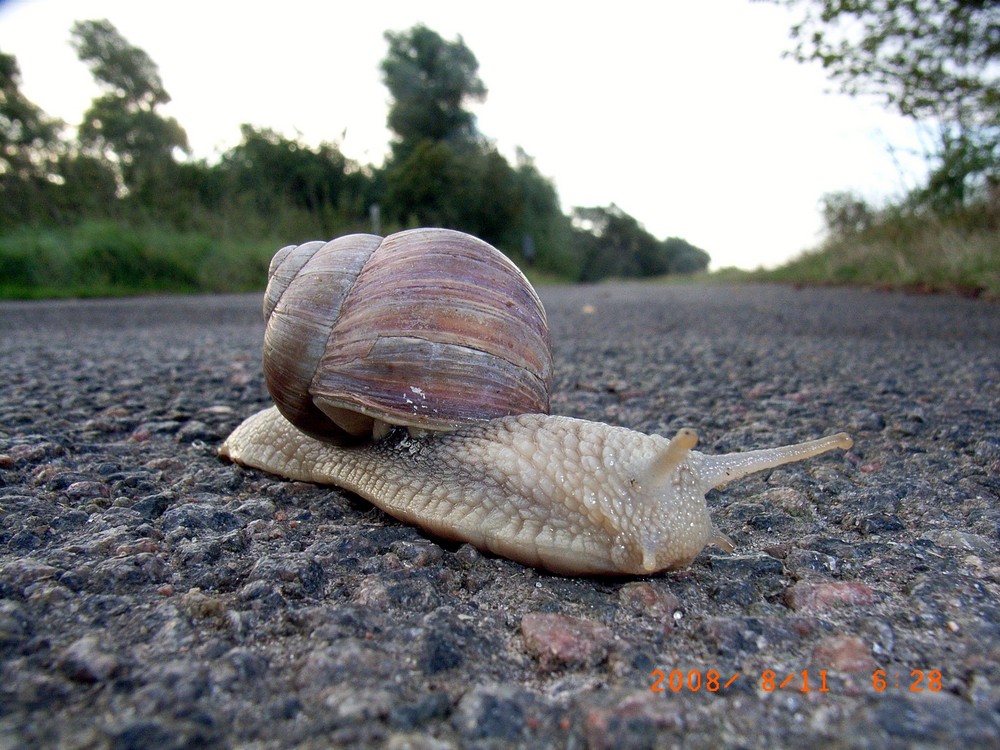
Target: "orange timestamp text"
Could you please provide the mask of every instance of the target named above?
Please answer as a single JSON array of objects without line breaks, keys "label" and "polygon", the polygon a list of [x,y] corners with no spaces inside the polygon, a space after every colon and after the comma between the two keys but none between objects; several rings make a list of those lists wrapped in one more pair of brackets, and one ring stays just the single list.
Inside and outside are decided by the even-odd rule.
[{"label": "orange timestamp text", "polygon": [[[750,679],[749,675],[745,676],[738,672],[724,673],[714,669],[704,670],[672,670],[668,672],[656,668],[649,674],[653,679],[650,685],[650,691],[655,693],[704,692],[716,693],[730,688],[741,679]],[[755,680],[762,691],[767,692],[795,690],[802,693],[817,692],[821,693],[830,692],[827,679],[827,670],[823,669],[812,671],[808,669],[794,672],[781,673],[769,669],[761,671]],[[898,673],[889,673],[879,668],[872,673],[872,686],[875,691],[882,692],[887,690],[904,688],[912,692],[941,692],[943,675],[939,670],[913,670],[901,680]]]}]

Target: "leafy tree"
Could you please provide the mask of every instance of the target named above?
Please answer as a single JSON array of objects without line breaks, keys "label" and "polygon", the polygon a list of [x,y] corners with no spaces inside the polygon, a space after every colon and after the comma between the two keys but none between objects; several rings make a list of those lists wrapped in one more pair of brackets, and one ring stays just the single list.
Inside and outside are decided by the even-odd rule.
[{"label": "leafy tree", "polygon": [[1000,176],[1000,20],[994,0],[772,0],[789,6],[804,6],[805,14],[790,30],[795,46],[792,55],[799,61],[817,61],[848,94],[873,94],[882,98],[889,107],[935,130],[934,167],[927,188],[915,196],[941,210],[956,207],[968,198],[971,191]]},{"label": "leafy tree", "polygon": [[680,238],[670,237],[663,241],[663,249],[668,258],[668,273],[675,274],[687,274],[703,272],[707,269],[710,262],[710,255],[705,251]]},{"label": "leafy tree", "polygon": [[335,144],[325,143],[314,149],[296,140],[289,139],[272,130],[245,124],[241,126],[242,142],[223,156],[218,170],[225,176],[221,190],[233,200],[250,202],[249,209],[258,214],[274,215],[289,205],[312,216],[314,229],[330,236],[347,225],[362,223],[368,206],[373,200],[368,177],[356,164],[345,157]]},{"label": "leafy tree", "polygon": [[474,115],[465,108],[467,100],[484,99],[487,90],[477,74],[478,61],[461,39],[451,43],[421,24],[406,31],[384,35],[390,47],[382,64],[383,79],[393,98],[387,124],[396,134],[392,156],[385,165],[385,206],[387,215],[398,223],[442,226],[468,231],[498,244],[513,223],[516,210],[516,179],[510,166],[476,131]]},{"label": "leafy tree", "polygon": [[134,107],[147,111],[170,101],[159,75],[158,68],[146,52],[131,45],[107,19],[75,22],[72,27],[73,45],[77,52],[79,59],[87,64],[98,83],[110,93],[124,100]]},{"label": "leafy tree", "polygon": [[55,217],[61,225],[72,224],[82,218],[116,218],[120,217],[118,191],[119,186],[116,174],[106,161],[80,152],[70,144],[70,148],[59,157],[57,170],[62,182],[54,195],[56,206]]},{"label": "leafy tree", "polygon": [[409,149],[405,158],[391,160],[386,166],[386,188],[385,201],[389,213],[404,224],[438,226],[472,231],[465,219],[466,203],[474,200],[478,191],[474,176],[458,152],[447,143],[426,138],[418,141]]},{"label": "leafy tree", "polygon": [[21,78],[20,69],[14,56],[0,52],[0,146],[0,163],[5,174],[27,171],[44,173],[51,159],[38,157],[39,153],[45,153],[46,158],[56,142],[60,124],[50,119],[20,92]]},{"label": "leafy tree", "polygon": [[164,117],[156,109],[170,101],[155,64],[143,50],[130,44],[108,20],[75,22],[72,28],[72,41],[80,60],[87,64],[104,94],[93,101],[79,130],[80,143],[87,152],[114,165],[124,191],[133,195],[139,204],[154,205],[169,198],[169,185],[175,174],[175,151],[189,151],[185,132],[175,119]]},{"label": "leafy tree", "polygon": [[387,190],[384,200],[403,223],[448,227],[470,232],[494,244],[510,246],[520,241],[517,232],[521,207],[520,183],[517,173],[492,146],[460,147],[448,142],[423,139],[417,143],[404,160],[391,162],[386,171]]},{"label": "leafy tree", "polygon": [[488,91],[478,75],[478,61],[460,37],[454,42],[445,41],[439,34],[420,24],[404,32],[386,32],[385,37],[390,48],[381,65],[384,81],[394,100],[388,116],[388,124],[398,137],[394,150],[397,158],[405,159],[420,141],[472,141],[477,135],[474,115],[465,108],[467,101],[483,101]]},{"label": "leafy tree", "polygon": [[708,254],[680,238],[669,238],[662,242],[647,231],[636,219],[613,204],[607,207],[574,208],[574,225],[577,231],[576,238],[584,258],[579,280],[590,282],[609,277],[655,276],[671,273],[689,273],[706,269],[710,259]]},{"label": "leafy tree", "polygon": [[0,220],[5,224],[34,221],[45,217],[46,209],[52,209],[51,198],[57,179],[57,163],[59,155],[59,123],[50,119],[20,92],[21,79],[19,67],[14,56],[0,52]]},{"label": "leafy tree", "polygon": [[572,241],[572,223],[562,212],[558,195],[553,182],[540,174],[532,158],[518,147],[515,174],[518,212],[515,225],[508,230],[512,235],[508,241],[511,246],[520,247],[521,261],[527,265],[536,265],[545,270],[557,272],[575,278],[580,274],[580,256]]},{"label": "leafy tree", "polygon": [[14,56],[0,53],[0,224],[7,226],[22,224],[70,224],[84,216],[92,217],[113,214],[117,198],[115,177],[105,162],[80,153],[72,144],[61,139],[63,124],[47,116],[20,92],[20,72]]},{"label": "leafy tree", "polygon": [[850,191],[840,191],[824,194],[821,199],[822,213],[828,234],[832,237],[842,238],[851,236],[863,231],[871,225],[875,217],[873,210],[863,198]]},{"label": "leafy tree", "polygon": [[488,90],[478,75],[478,61],[462,40],[448,41],[420,24],[404,32],[385,34],[390,47],[382,64],[383,79],[393,98],[387,123],[396,135],[390,159],[379,176],[384,180],[383,209],[392,222],[403,225],[419,224],[445,226],[471,232],[512,253],[549,270],[563,270],[571,264],[568,240],[571,230],[568,218],[562,214],[554,188],[538,172],[522,152],[514,168],[476,128],[475,117],[466,107],[472,101],[483,101]]},{"label": "leafy tree", "polygon": [[505,158],[491,145],[480,150],[478,157],[477,181],[479,186],[479,195],[472,214],[479,235],[491,243],[512,248],[518,247],[520,243],[519,230],[522,223],[521,215],[524,210],[523,181]]}]

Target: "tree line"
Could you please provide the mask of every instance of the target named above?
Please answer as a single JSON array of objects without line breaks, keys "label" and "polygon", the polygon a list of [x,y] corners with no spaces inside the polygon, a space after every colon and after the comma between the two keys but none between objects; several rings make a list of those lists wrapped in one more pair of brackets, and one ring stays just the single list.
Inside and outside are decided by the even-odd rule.
[{"label": "tree line", "polygon": [[474,54],[460,38],[449,42],[424,25],[385,34],[388,50],[381,64],[382,78],[392,98],[387,123],[394,136],[384,165],[362,164],[346,157],[334,140],[314,147],[265,127],[242,124],[240,142],[214,162],[192,159],[184,127],[161,110],[170,100],[153,59],[126,40],[108,20],[76,21],[71,30],[72,44],[81,62],[88,66],[100,90],[74,131],[52,118],[23,95],[17,59],[0,51],[0,234],[24,227],[70,227],[94,220],[204,234],[231,239],[274,237],[277,244],[375,229],[384,233],[412,226],[442,226],[470,232],[501,248],[518,263],[571,280],[594,281],[611,276],[646,276],[699,271],[708,267],[709,254],[680,238],[657,239],[617,206],[576,208],[563,214],[554,183],[540,173],[530,157],[519,149],[513,165],[478,128],[468,105],[487,96]]}]

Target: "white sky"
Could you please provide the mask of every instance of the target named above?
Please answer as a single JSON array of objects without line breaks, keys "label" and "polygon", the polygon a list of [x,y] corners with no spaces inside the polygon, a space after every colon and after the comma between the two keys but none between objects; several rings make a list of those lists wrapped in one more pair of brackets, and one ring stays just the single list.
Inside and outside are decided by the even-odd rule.
[{"label": "white sky", "polygon": [[232,2],[225,0],[138,2],[134,0],[0,0],[0,50],[17,56],[24,94],[49,114],[76,125],[98,89],[68,43],[73,20],[108,18],[132,44],[145,50],[156,63],[172,101],[163,111],[185,127],[195,156],[210,159],[238,143],[241,122],[274,129],[314,145],[323,140],[339,142],[346,155],[362,162],[382,163],[390,135],[385,126],[389,97],[377,69],[386,52],[384,30],[404,30],[421,21],[449,40],[460,34],[478,59],[489,97],[475,108],[479,127],[511,160],[518,145],[534,158],[541,173],[554,180],[564,207],[617,204],[658,237],[680,236],[711,253],[714,267],[776,265],[818,242],[821,223],[817,203],[823,193],[851,189],[875,201],[913,186],[922,174],[915,128],[872,101],[836,94],[820,69],[782,58],[793,17],[784,7],[747,0],[507,1],[500,3],[436,0]]}]

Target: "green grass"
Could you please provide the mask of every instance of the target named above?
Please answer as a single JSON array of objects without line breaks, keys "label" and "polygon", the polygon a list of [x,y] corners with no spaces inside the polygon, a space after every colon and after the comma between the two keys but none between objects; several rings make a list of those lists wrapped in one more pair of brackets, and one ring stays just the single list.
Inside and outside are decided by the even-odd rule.
[{"label": "green grass", "polygon": [[[266,283],[266,274],[271,255],[289,240],[271,236],[251,240],[217,239],[206,232],[185,232],[159,227],[135,228],[107,221],[87,221],[72,229],[20,228],[0,235],[0,298],[86,297],[179,292],[232,292],[261,290]],[[951,292],[1000,299],[1000,228],[996,214],[979,207],[946,219],[885,210],[874,224],[864,230],[828,239],[822,246],[775,270],[748,272],[728,268],[709,274],[667,278],[670,282],[696,283],[766,281],[800,284],[843,285]],[[529,268],[528,276],[535,285],[566,281],[554,274]]]},{"label": "green grass", "polygon": [[[235,292],[262,290],[267,282],[267,268],[275,251],[290,241],[278,237],[244,241],[233,239],[220,240],[202,232],[184,232],[154,227],[140,229],[108,221],[88,221],[73,229],[59,229],[22,227],[0,236],[0,298],[23,299],[108,297],[160,293]],[[550,272],[528,268],[528,277],[537,285],[566,281]]]},{"label": "green grass", "polygon": [[1000,229],[996,216],[982,209],[972,210],[944,219],[928,215],[888,214],[866,229],[848,235],[830,238],[820,248],[806,253],[782,267],[771,271],[759,271],[749,275],[752,279],[806,284],[849,285],[933,292],[946,292],[1000,299]]},{"label": "green grass", "polygon": [[271,255],[282,243],[276,240],[241,242],[234,240],[221,241],[203,234],[155,228],[137,229],[109,222],[90,221],[72,229],[43,229],[21,228],[0,237],[0,298],[30,298],[114,296],[169,292],[224,292],[260,289],[266,281],[266,272]]}]

